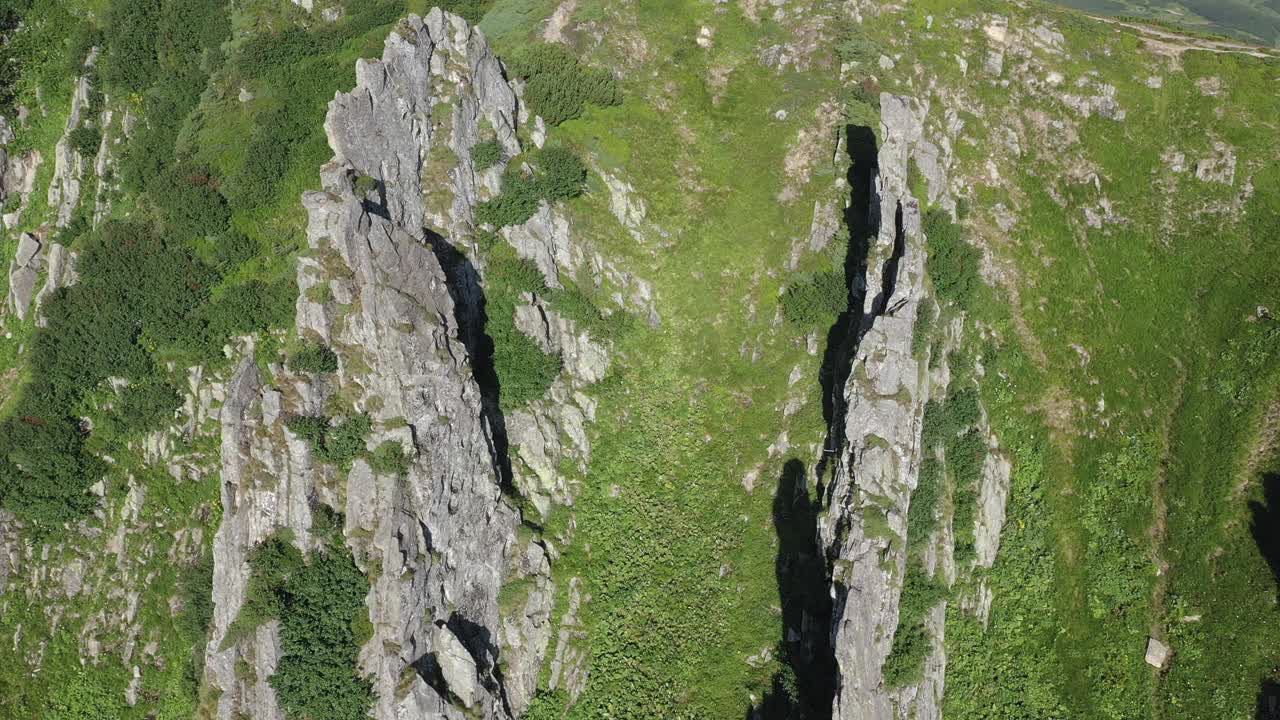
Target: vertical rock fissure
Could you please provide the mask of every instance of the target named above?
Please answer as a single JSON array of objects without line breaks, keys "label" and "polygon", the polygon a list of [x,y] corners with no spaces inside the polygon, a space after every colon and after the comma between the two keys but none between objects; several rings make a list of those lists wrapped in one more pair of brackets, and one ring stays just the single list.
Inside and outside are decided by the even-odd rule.
[{"label": "vertical rock fissure", "polygon": [[494,342],[486,332],[488,317],[486,311],[486,297],[480,282],[480,275],[466,254],[436,232],[423,228],[425,242],[435,256],[445,274],[447,287],[454,304],[454,320],[457,325],[459,337],[467,351],[469,365],[481,393],[482,416],[488,429],[494,466],[504,493],[511,495],[515,492],[513,481],[505,417],[500,407],[501,388],[494,362]]},{"label": "vertical rock fissure", "polygon": [[895,229],[893,250],[889,259],[885,262],[881,277],[881,290],[874,303],[872,314],[864,320],[863,327],[869,327],[876,317],[890,313],[897,308],[890,308],[889,304],[895,291],[899,264],[905,251],[905,238],[903,226],[903,212],[901,202],[896,205],[895,218]]},{"label": "vertical rock fissure", "polygon": [[845,404],[843,393],[862,332],[870,323],[870,318],[864,318],[862,311],[867,290],[866,275],[868,255],[872,240],[879,231],[879,199],[874,180],[878,171],[876,134],[870,127],[849,125],[845,127],[847,151],[850,161],[847,177],[850,188],[850,199],[843,215],[849,236],[844,268],[848,292],[846,309],[828,331],[826,350],[820,376],[824,416],[828,430],[823,454],[816,470],[821,496],[830,460],[842,451]]}]

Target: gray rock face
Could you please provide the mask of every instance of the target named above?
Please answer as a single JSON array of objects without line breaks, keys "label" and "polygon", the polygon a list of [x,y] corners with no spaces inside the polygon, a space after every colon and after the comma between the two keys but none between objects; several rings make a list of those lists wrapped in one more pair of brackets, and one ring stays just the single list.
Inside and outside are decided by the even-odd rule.
[{"label": "gray rock face", "polygon": [[[391,217],[402,218],[405,228],[422,228],[428,212],[421,199],[428,151],[436,144],[448,144],[458,164],[443,177],[426,177],[426,182],[450,183],[454,194],[447,216],[431,218],[455,237],[470,227],[476,198],[476,179],[469,149],[481,139],[481,121],[486,119],[508,158],[521,152],[514,131],[519,104],[484,36],[456,15],[432,12],[423,19],[412,19],[400,24],[387,39],[382,60],[359,60],[356,65],[357,89],[335,98],[325,128],[337,159],[380,182],[378,192]],[[366,131],[374,126],[380,130],[376,137]],[[447,110],[447,120],[433,115]]]},{"label": "gray rock face", "polygon": [[[267,623],[226,648],[228,632],[242,605],[250,571],[247,558],[251,550],[278,529],[288,527],[301,547],[308,547],[311,516],[309,497],[313,494],[315,478],[305,442],[288,436],[283,426],[282,393],[267,387],[251,356],[242,361],[226,388],[226,397],[220,413],[223,517],[213,542],[214,570],[214,612],[209,644],[206,650],[206,680],[218,692],[217,717],[228,719],[240,716],[277,720],[283,717],[268,681],[280,657],[277,623]],[[245,663],[253,672],[237,672],[237,663]]]},{"label": "gray rock face", "polygon": [[[374,682],[374,718],[506,718],[531,696],[548,640],[552,592],[546,556],[528,546],[515,547],[518,516],[501,494],[501,459],[459,326],[471,293],[447,276],[436,254],[447,241],[424,228],[426,222],[459,232],[470,227],[476,187],[468,152],[486,118],[510,153],[518,151],[514,134],[517,100],[481,34],[456,17],[434,9],[426,18],[410,16],[387,38],[382,60],[359,60],[355,90],[335,96],[324,126],[336,157],[321,169],[322,191],[305,193],[310,251],[298,261],[297,332],[332,346],[340,360],[336,379],[293,378],[280,369],[274,379],[287,390],[265,389],[253,363],[246,361],[224,404],[224,517],[215,545],[215,628],[208,676],[221,692],[218,717],[278,718],[268,681],[280,650],[271,623],[224,651],[217,651],[243,598],[246,553],[275,527],[292,527],[301,547],[308,547],[309,497],[344,511],[346,541],[373,584],[366,601],[374,635],[359,653],[360,670]],[[282,428],[286,412],[318,412],[335,401],[369,415],[374,424],[367,447],[398,442],[411,462],[405,473],[380,473],[358,458],[346,475],[312,463],[308,446]],[[497,596],[504,579],[511,574],[538,578],[523,616],[504,626]],[[454,195],[446,213],[437,219],[427,205],[438,182]],[[233,676],[236,658],[251,663],[254,677],[242,682]],[[443,157],[457,162],[442,179],[430,175]],[[377,181],[372,193],[356,187],[364,176]]]},{"label": "gray rock face", "polygon": [[19,320],[25,320],[32,300],[38,275],[44,264],[43,247],[39,240],[29,233],[24,233],[20,236],[18,249],[14,260],[10,263],[8,275],[9,288],[8,297],[8,309],[17,316]]},{"label": "gray rock face", "polygon": [[75,276],[73,267],[75,256],[59,243],[54,242],[49,244],[46,260],[47,271],[44,284],[34,298],[38,313],[36,322],[39,327],[44,327],[47,323],[42,310],[45,303],[55,291],[74,282]]},{"label": "gray rock face", "polygon": [[[77,79],[70,112],[64,133],[55,148],[55,170],[49,186],[47,197],[48,205],[55,210],[55,227],[64,227],[70,223],[72,214],[80,199],[81,179],[87,161],[71,146],[70,135],[81,123],[90,101],[91,84],[89,74],[84,74]],[[98,51],[95,47],[89,54],[85,62],[85,68],[91,68],[95,63]]]},{"label": "gray rock face", "polygon": [[[832,639],[840,675],[832,715],[840,720],[888,720],[895,716],[896,695],[883,686],[882,664],[889,653],[898,619],[898,603],[905,564],[906,517],[919,470],[921,417],[929,388],[922,365],[912,356],[911,342],[918,305],[924,296],[924,240],[920,227],[920,208],[907,187],[907,162],[920,140],[924,110],[912,99],[883,94],[878,184],[879,232],[869,251],[863,333],[846,389],[845,452],[840,459],[820,534],[832,567],[833,618]],[[901,217],[901,237],[894,237],[897,217]]]},{"label": "gray rock face", "polygon": [[20,196],[19,208],[2,217],[3,227],[10,228],[16,226],[29,201],[30,194],[33,190],[37,170],[43,159],[38,151],[32,150],[19,156],[12,155],[0,146],[0,204],[5,203],[10,195],[16,194]]},{"label": "gray rock face", "polygon": [[612,291],[610,297],[619,308],[627,308],[644,316],[652,326],[657,326],[660,321],[651,284],[591,249],[581,239],[574,236],[568,218],[544,201],[533,217],[521,225],[503,228],[501,234],[516,250],[519,255],[534,262],[542,273],[548,285],[554,288],[563,287],[562,274],[579,281],[588,280],[597,288],[607,287]]}]

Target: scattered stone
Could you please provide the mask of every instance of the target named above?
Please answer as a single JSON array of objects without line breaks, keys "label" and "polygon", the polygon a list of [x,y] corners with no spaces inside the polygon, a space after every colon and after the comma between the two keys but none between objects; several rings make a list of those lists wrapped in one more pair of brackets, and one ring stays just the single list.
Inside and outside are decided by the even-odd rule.
[{"label": "scattered stone", "polygon": [[1153,667],[1163,670],[1165,667],[1171,655],[1171,649],[1158,639],[1151,637],[1148,641],[1145,656],[1145,661]]},{"label": "scattered stone", "polygon": [[1197,162],[1195,173],[1198,179],[1205,182],[1214,182],[1229,185],[1233,184],[1237,161],[1232,147],[1221,141],[1213,141],[1213,155],[1202,159]]}]

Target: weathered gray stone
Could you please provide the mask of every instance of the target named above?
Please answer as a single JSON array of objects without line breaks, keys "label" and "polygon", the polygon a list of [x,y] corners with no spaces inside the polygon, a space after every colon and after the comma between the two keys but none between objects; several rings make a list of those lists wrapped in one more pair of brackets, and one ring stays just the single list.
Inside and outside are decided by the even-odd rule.
[{"label": "weathered gray stone", "polygon": [[25,320],[31,303],[39,273],[43,266],[42,245],[38,239],[29,233],[23,233],[19,239],[19,244],[15,258],[10,264],[8,275],[9,288],[8,295],[8,309],[17,316],[19,320]]},{"label": "weathered gray stone", "polygon": [[[81,180],[86,160],[71,146],[70,135],[73,130],[80,126],[90,101],[91,85],[91,73],[86,73],[77,78],[70,111],[63,135],[55,145],[55,168],[47,193],[48,206],[55,209],[55,227],[64,227],[69,224],[74,210],[80,200]],[[87,69],[94,67],[98,53],[97,48],[92,48],[83,66]]]},{"label": "weathered gray stone", "polygon": [[[216,650],[242,599],[246,552],[275,526],[293,527],[300,547],[310,545],[308,497],[344,509],[347,540],[361,568],[379,568],[366,601],[374,635],[359,653],[359,667],[375,686],[374,718],[507,718],[505,677],[497,672],[500,651],[504,662],[538,669],[549,638],[550,607],[521,626],[519,642],[496,645],[503,632],[496,595],[511,568],[518,514],[503,499],[495,438],[473,375],[460,322],[475,300],[463,277],[448,278],[431,246],[469,233],[477,186],[468,153],[487,122],[509,156],[519,152],[513,128],[519,105],[483,35],[456,17],[435,9],[424,18],[409,16],[388,37],[381,60],[358,60],[355,90],[335,96],[324,126],[336,157],[321,169],[322,190],[304,195],[311,252],[298,260],[297,331],[330,344],[339,355],[339,373],[323,383],[276,374],[286,393],[264,389],[250,361],[228,388],[222,414],[224,517],[215,545],[217,558],[214,633],[208,674],[220,695],[219,716],[279,717],[267,681],[278,653],[271,624],[227,651]],[[288,412],[317,412],[337,393],[375,420],[368,447],[396,441],[411,461],[406,473],[379,473],[359,459],[344,476],[313,464],[308,446],[281,427]],[[453,201],[439,218],[426,205],[423,172],[432,159],[458,158],[445,182]],[[253,679],[238,682],[232,673],[235,657],[255,659]],[[412,668],[435,661],[445,682],[437,688]],[[378,181],[374,193],[357,193],[354,181],[363,175]],[[422,226],[429,221],[448,233],[445,239],[428,234]],[[328,297],[307,291],[325,284]]]},{"label": "weathered gray stone", "polygon": [[1164,669],[1172,653],[1171,649],[1161,641],[1153,637],[1149,637],[1145,655],[1145,661],[1150,665],[1158,669]]},{"label": "weathered gray stone", "polygon": [[[832,717],[838,720],[891,720],[896,704],[913,701],[920,717],[936,716],[932,698],[941,694],[941,672],[927,673],[924,681],[895,693],[884,688],[882,666],[889,653],[898,619],[898,603],[905,562],[906,518],[920,463],[920,422],[930,387],[910,346],[919,302],[924,298],[924,240],[920,226],[920,209],[907,184],[908,161],[921,139],[925,109],[913,99],[882,94],[882,142],[875,198],[879,230],[868,253],[863,332],[845,393],[844,450],[829,497],[828,512],[819,529],[828,557],[832,558],[833,642],[839,673]],[[896,216],[901,218],[902,238],[895,238]],[[886,526],[891,536],[884,536],[873,528]],[[882,297],[881,288],[892,288],[888,297]]]},{"label": "weathered gray stone", "polygon": [[35,302],[38,313],[36,322],[39,327],[45,327],[47,323],[43,311],[43,307],[48,298],[58,289],[68,284],[66,280],[70,263],[70,253],[60,243],[50,243],[46,259],[47,268],[45,282],[35,297]]},{"label": "weathered gray stone", "polygon": [[471,708],[476,705],[480,691],[476,663],[465,646],[447,626],[436,626],[434,634],[434,648],[433,657],[438,665],[450,693],[458,698],[464,707]]}]

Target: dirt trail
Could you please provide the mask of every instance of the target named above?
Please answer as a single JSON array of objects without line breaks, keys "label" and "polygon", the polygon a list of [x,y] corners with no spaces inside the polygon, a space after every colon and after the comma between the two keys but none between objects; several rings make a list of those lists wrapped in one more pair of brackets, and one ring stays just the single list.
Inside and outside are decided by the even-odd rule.
[{"label": "dirt trail", "polygon": [[1151,50],[1159,53],[1177,56],[1188,50],[1198,50],[1228,54],[1238,54],[1261,58],[1280,59],[1280,50],[1271,48],[1224,40],[1215,40],[1186,35],[1140,23],[1095,15],[1089,15],[1093,19],[1135,31]]}]

